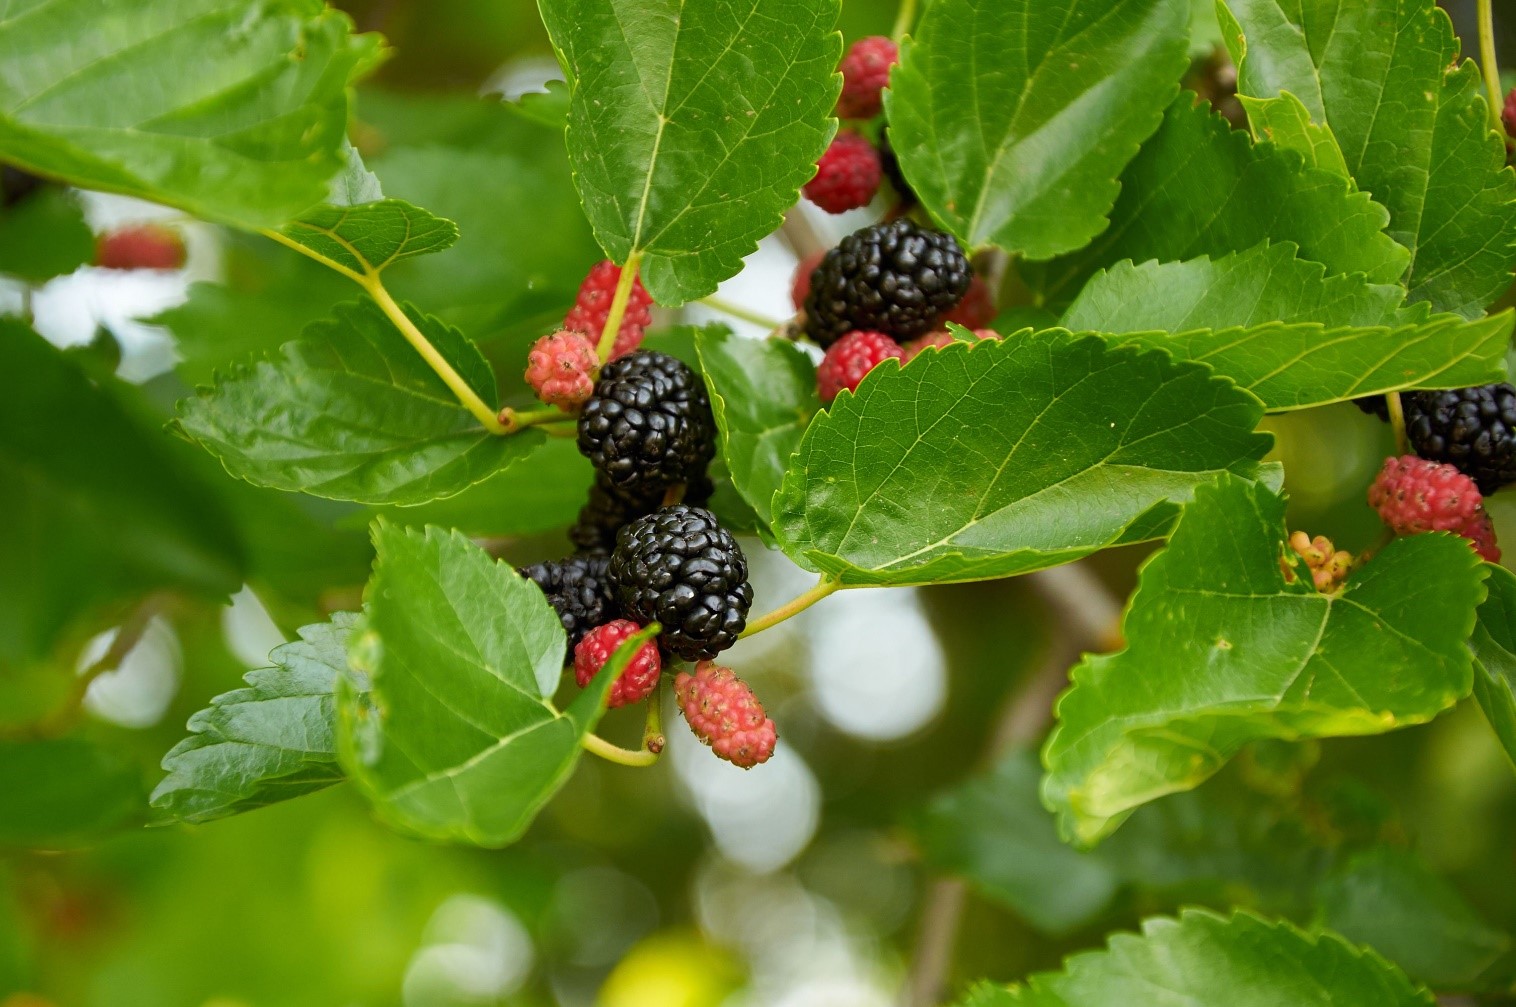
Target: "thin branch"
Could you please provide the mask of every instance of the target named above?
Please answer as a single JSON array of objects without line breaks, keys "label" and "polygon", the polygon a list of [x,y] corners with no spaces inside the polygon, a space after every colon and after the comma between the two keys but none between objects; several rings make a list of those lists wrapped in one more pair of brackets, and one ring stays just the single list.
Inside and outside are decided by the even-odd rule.
[{"label": "thin branch", "polygon": [[[1066,684],[1070,664],[1085,647],[1108,651],[1121,645],[1119,624],[1122,608],[1120,601],[1084,563],[1075,563],[1034,573],[1028,579],[1052,611],[1051,625],[1068,629],[1066,636],[1055,636],[1042,665],[1023,682],[1007,700],[984,752],[983,761],[991,765],[1004,751],[1032,744],[1045,733],[1053,718],[1053,701]],[[943,877],[933,882],[926,900],[907,987],[906,1007],[933,1007],[942,1000],[966,899],[966,888],[961,878]]]},{"label": "thin branch", "polygon": [[830,245],[807,217],[803,207],[796,205],[786,213],[780,231],[781,238],[797,258],[803,260],[810,255],[827,250]]},{"label": "thin branch", "polygon": [[780,607],[748,623],[745,629],[738,635],[741,639],[764,631],[800,613],[841,588],[841,583],[822,576],[812,588]]},{"label": "thin branch", "polygon": [[1481,68],[1488,93],[1489,111],[1493,130],[1504,138],[1505,132],[1502,117],[1503,103],[1494,35],[1492,8],[1492,0],[1478,0],[1477,13]]},{"label": "thin branch", "polygon": [[696,302],[718,311],[744,321],[772,330],[782,327],[785,323],[730,301],[712,295],[700,299]]}]

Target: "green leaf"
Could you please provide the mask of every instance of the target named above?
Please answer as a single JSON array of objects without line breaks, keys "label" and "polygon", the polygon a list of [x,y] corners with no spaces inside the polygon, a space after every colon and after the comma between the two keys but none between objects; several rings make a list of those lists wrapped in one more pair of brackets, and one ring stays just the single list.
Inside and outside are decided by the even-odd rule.
[{"label": "green leaf", "polygon": [[1247,114],[1249,124],[1256,138],[1270,141],[1282,148],[1291,149],[1301,154],[1307,165],[1324,169],[1345,176],[1349,174],[1342,152],[1329,129],[1310,121],[1310,114],[1299,98],[1288,92],[1282,92],[1277,98],[1261,99],[1240,95],[1238,99]]},{"label": "green leaf", "polygon": [[[1435,309],[1475,317],[1508,286],[1516,241],[1516,176],[1506,166],[1502,140],[1490,127],[1478,71],[1470,60],[1458,65],[1459,44],[1448,16],[1430,0],[1371,0],[1347,5],[1331,0],[1225,0],[1234,28],[1225,34],[1239,65],[1239,92],[1254,99],[1295,103],[1293,146],[1333,144],[1346,174],[1390,211],[1389,235],[1413,252],[1406,283],[1411,301],[1428,301]],[[1279,134],[1292,126],[1267,105],[1267,126]]]},{"label": "green leaf", "polygon": [[1125,650],[1111,655],[1088,656],[1072,673],[1073,685],[1057,703],[1057,725],[1044,750],[1044,801],[1059,814],[1061,834],[1071,841],[1089,845],[1113,831],[1134,808],[1165,794],[1193,788],[1213,774],[1249,740],[1375,734],[1430,720],[1469,692],[1472,676],[1466,642],[1484,591],[1482,565],[1465,540],[1442,533],[1395,539],[1355,573],[1337,595],[1320,594],[1285,545],[1284,501],[1263,487],[1226,477],[1217,484],[1198,488],[1165,549],[1146,564],[1124,620]]},{"label": "green leaf", "polygon": [[506,108],[532,122],[561,131],[566,128],[571,106],[571,94],[566,82],[559,80],[550,80],[545,83],[546,91],[526,92],[513,102],[506,103]]},{"label": "green leaf", "polygon": [[95,238],[85,219],[77,199],[70,193],[58,187],[46,187],[8,208],[0,208],[0,272],[33,283],[41,283],[54,277],[68,274],[94,260]]},{"label": "green leaf", "polygon": [[[331,498],[378,504],[419,503],[455,494],[530,453],[543,439],[537,430],[502,438],[484,431],[373,302],[365,300],[337,307],[332,318],[313,324],[300,340],[286,344],[278,357],[233,370],[214,386],[179,404],[177,427],[219,458],[230,473],[255,484]],[[408,308],[407,315],[486,403],[495,401],[493,373],[479,351],[454,329]]]},{"label": "green leaf", "polygon": [[1426,319],[1427,310],[1404,309],[1405,290],[1397,285],[1372,283],[1363,274],[1327,275],[1323,264],[1299,258],[1297,246],[1287,242],[1261,245],[1215,258],[1203,255],[1183,262],[1122,261],[1092,276],[1062,316],[1061,325],[1072,330],[1117,333],[1253,327],[1271,322],[1313,322],[1328,326],[1383,326]]},{"label": "green leaf", "polygon": [[962,1002],[963,1007],[1125,1007],[1140,1004],[1185,1004],[1200,1007],[1287,1005],[1291,1007],[1342,1007],[1349,1004],[1383,1007],[1434,1007],[1432,994],[1412,984],[1402,972],[1371,951],[1357,948],[1333,933],[1306,933],[1285,922],[1271,922],[1241,911],[1226,918],[1204,910],[1187,910],[1176,919],[1154,917],[1143,922],[1140,934],[1116,934],[1105,950],[1080,953],[1066,960],[1063,972],[1034,974],[1025,984],[1006,988],[982,986]]},{"label": "green leaf", "polygon": [[1172,362],[1165,354],[1107,347],[1102,340],[1055,331],[953,345],[919,357],[903,370],[890,361],[872,370],[855,394],[844,394],[812,422],[792,460],[774,504],[774,532],[789,557],[849,584],[902,585],[1005,577],[1068,562],[1111,545],[1159,536],[1197,485],[1226,470],[1253,477],[1271,440],[1252,431],[1263,412],[1256,400],[1198,365]]},{"label": "green leaf", "polygon": [[338,743],[342,764],[387,823],[425,837],[495,847],[513,842],[574,769],[583,737],[600,717],[611,684],[633,651],[624,649],[563,713],[550,704],[562,671],[567,644],[559,619],[536,586],[456,533],[430,527],[423,532],[400,529],[380,519],[372,529],[378,557],[365,597],[365,614],[349,647],[353,666],[369,676],[371,696],[361,698],[345,679],[339,687]]},{"label": "green leaf", "polygon": [[78,737],[29,741],[0,741],[0,846],[40,849],[63,849],[78,846],[139,822],[144,809],[143,790],[137,771],[115,754]]},{"label": "green leaf", "polygon": [[1256,394],[1270,410],[1296,409],[1401,388],[1454,388],[1505,380],[1504,360],[1514,319],[1510,312],[1469,322],[1449,313],[1431,317],[1427,304],[1403,306],[1404,290],[1396,285],[1370,283],[1362,274],[1326,276],[1323,265],[1296,258],[1293,244],[1262,245],[1216,259],[1208,257],[1169,263],[1124,261],[1094,275],[1062,317],[1063,326],[1125,336],[1124,340],[1167,350],[1178,358],[1202,361]]},{"label": "green leaf", "polygon": [[187,722],[191,735],[174,746],[161,761],[167,773],[150,797],[157,825],[173,821],[200,823],[251,810],[321,789],[344,778],[337,761],[334,727],[336,681],[347,672],[346,640],[357,617],[351,613],[336,613],[330,622],[301,628],[301,640],[278,647],[269,655],[274,667],[254,670],[244,677],[248,686],[213,698],[210,706],[195,713]]},{"label": "green leaf", "polygon": [[455,223],[399,199],[384,199],[355,205],[322,204],[280,229],[282,234],[325,259],[361,276],[377,274],[396,262],[415,256],[439,252],[452,246],[460,235]]},{"label": "green leaf", "polygon": [[991,774],[973,778],[939,797],[909,821],[930,865],[965,876],[981,894],[1008,906],[1044,933],[1061,934],[1089,921],[1112,901],[1122,881],[1114,867],[1093,855],[1075,851],[1059,840],[1051,815],[1037,801],[1041,770],[1034,753],[1020,750],[1002,759]]},{"label": "green leaf", "polygon": [[18,321],[0,319],[0,668],[42,657],[61,632],[92,607],[165,587],[215,597],[230,594],[242,581],[244,559],[226,511],[210,488],[176,463],[160,430],[144,426],[66,356]]},{"label": "green leaf", "polygon": [[446,256],[415,258],[397,265],[386,273],[386,283],[400,296],[438,308],[439,315],[477,339],[520,330],[520,348],[502,346],[502,359],[511,359],[514,373],[507,377],[523,388],[520,376],[529,342],[552,328],[575,302],[579,284],[592,264],[602,258],[575,193],[560,134],[519,120],[497,105],[478,126],[491,145],[488,149],[442,146],[392,148],[372,163],[389,191],[456,220],[462,233],[454,250]]},{"label": "green leaf", "polygon": [[352,36],[350,19],[316,0],[190,0],[145,4],[135,0],[22,0],[8,4],[0,35],[0,158],[81,187],[118,192],[178,207],[204,218],[250,227],[278,225],[324,198],[329,180],[343,168],[349,82],[378,61],[378,36]]},{"label": "green leaf", "polygon": [[1491,563],[1488,567],[1488,597],[1478,610],[1476,626],[1469,643],[1475,660],[1474,694],[1512,763],[1516,765],[1516,574]]},{"label": "green leaf", "polygon": [[1252,328],[1177,332],[1137,332],[1115,337],[1113,341],[1166,350],[1177,359],[1203,362],[1257,396],[1271,412],[1301,409],[1406,388],[1459,388],[1506,379],[1505,359],[1513,323],[1511,311],[1469,322],[1455,315],[1439,315],[1434,321],[1391,328],[1327,328],[1314,324],[1267,324]]},{"label": "green leaf", "polygon": [[1305,165],[1298,152],[1251,141],[1246,133],[1231,130],[1225,119],[1185,91],[1171,104],[1160,127],[1122,174],[1121,193],[1111,213],[1111,226],[1083,250],[1042,265],[1022,266],[1026,279],[1054,304],[1069,301],[1092,273],[1123,260],[1181,261],[1202,256],[1219,257],[1269,241],[1295,243],[1302,258],[1325,264],[1329,274],[1364,272],[1375,283],[1393,283],[1403,275],[1409,253],[1383,232],[1389,216],[1367,193],[1355,191],[1343,176]]},{"label": "green leaf", "polygon": [[709,326],[699,332],[697,341],[700,363],[722,439],[722,451],[733,485],[767,527],[773,523],[772,503],[791,459],[811,418],[822,409],[816,390],[815,366],[801,349],[784,340],[740,338],[724,327]]},{"label": "green leaf", "polygon": [[1513,950],[1511,936],[1486,924],[1451,885],[1432,872],[1421,859],[1408,852],[1380,847],[1355,856],[1321,885],[1319,921],[1354,942],[1369,946],[1405,970],[1413,978],[1439,988],[1469,988],[1478,978]]},{"label": "green leaf", "polygon": [[990,244],[1040,260],[1081,247],[1102,230],[1119,191],[1118,176],[1159,123],[1187,64],[1188,0],[938,0],[928,7],[884,93],[892,146],[913,189],[936,221],[972,249]]},{"label": "green leaf", "polygon": [[841,83],[835,72],[842,44],[835,30],[839,0],[711,0],[691,5],[675,0],[556,0],[538,4],[572,90],[566,141],[579,192],[597,239],[615,262],[642,254],[641,278],[657,302],[674,305],[712,293],[720,281],[734,275],[760,238],[772,232],[809,178],[835,127],[830,115]]},{"label": "green leaf", "polygon": [[585,502],[594,472],[587,459],[578,452],[576,441],[569,438],[548,438],[542,447],[502,471],[452,497],[406,507],[394,507],[352,515],[365,524],[380,512],[397,522],[432,524],[457,529],[472,537],[512,537],[538,534],[569,526]]}]

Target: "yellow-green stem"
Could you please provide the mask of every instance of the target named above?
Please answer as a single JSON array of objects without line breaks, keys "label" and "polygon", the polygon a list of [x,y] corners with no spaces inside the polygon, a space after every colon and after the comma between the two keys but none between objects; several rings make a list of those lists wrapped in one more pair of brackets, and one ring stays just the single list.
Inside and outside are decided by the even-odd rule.
[{"label": "yellow-green stem", "polygon": [[641,252],[633,252],[628,257],[622,269],[606,321],[601,333],[597,348],[599,360],[603,363],[610,358],[640,266]]},{"label": "yellow-green stem", "polygon": [[585,734],[581,741],[581,745],[585,750],[606,760],[621,765],[637,768],[644,768],[654,765],[658,760],[659,754],[648,751],[632,751],[610,743],[594,734]]},{"label": "yellow-green stem", "polygon": [[502,435],[509,432],[496,414],[465,381],[397,304],[377,276],[373,275],[363,285],[365,289],[406,339],[445,383],[459,401],[492,434]]},{"label": "yellow-green stem", "polygon": [[1406,430],[1403,406],[1400,394],[1394,391],[1386,396],[1388,416],[1395,436],[1397,455],[1405,455],[1410,453],[1409,444]]},{"label": "yellow-green stem", "polygon": [[660,755],[664,749],[666,741],[661,724],[661,713],[663,689],[663,680],[661,675],[649,699],[642,742],[644,750],[656,757]]},{"label": "yellow-green stem", "polygon": [[1492,7],[1492,0],[1478,0],[1478,27],[1481,67],[1489,98],[1491,119],[1494,130],[1504,137],[1504,132],[1501,112],[1503,105],[1494,37]]},{"label": "yellow-green stem", "polygon": [[712,295],[699,299],[700,303],[735,318],[755,324],[771,330],[782,327],[784,323],[760,313]]},{"label": "yellow-green stem", "polygon": [[509,432],[492,409],[474,391],[396,303],[384,285],[379,273],[371,269],[359,272],[329,258],[274,229],[262,229],[265,236],[325,265],[352,280],[365,290],[427,364],[444,382],[463,406],[492,434],[501,435]]},{"label": "yellow-green stem", "polygon": [[577,418],[573,415],[556,408],[520,411],[507,407],[499,413],[498,419],[503,428],[503,432],[508,434],[517,432],[527,427],[558,423],[575,422]]},{"label": "yellow-green stem", "polygon": [[910,30],[915,19],[917,0],[901,0],[896,20],[891,35],[892,39],[898,44]]},{"label": "yellow-green stem", "polygon": [[841,588],[841,583],[823,576],[814,587],[782,606],[748,623],[740,635],[743,638],[757,634],[789,619],[810,607]]}]

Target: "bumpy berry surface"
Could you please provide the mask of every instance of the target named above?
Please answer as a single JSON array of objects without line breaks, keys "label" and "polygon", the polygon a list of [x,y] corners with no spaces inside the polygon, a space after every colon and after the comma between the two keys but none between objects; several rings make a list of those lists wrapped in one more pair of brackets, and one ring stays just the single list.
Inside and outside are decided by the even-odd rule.
[{"label": "bumpy berry surface", "polygon": [[958,303],[941,317],[940,324],[945,327],[949,323],[955,323],[971,330],[985,329],[992,324],[997,313],[988,285],[980,276],[974,275],[971,279],[968,291]]},{"label": "bumpy berry surface", "polygon": [[[952,333],[946,330],[937,330],[907,343],[902,347],[905,353],[904,360],[909,363],[927,349],[940,349],[962,340],[956,339]],[[1000,339],[1000,334],[992,329],[981,328],[973,330],[976,339]]]},{"label": "bumpy berry surface", "polygon": [[809,294],[811,282],[811,276],[826,254],[825,250],[820,250],[806,256],[798,262],[792,280],[791,288],[792,304],[796,311],[802,310]]},{"label": "bumpy berry surface", "polygon": [[858,40],[849,47],[840,64],[844,82],[837,106],[837,114],[840,118],[857,119],[871,119],[882,111],[882,90],[887,86],[891,66],[899,60],[898,46],[885,36],[869,36]]},{"label": "bumpy berry surface", "polygon": [[[563,328],[585,332],[592,341],[597,344],[608,317],[622,269],[607,259],[593,267],[582,283],[575,304],[565,318]],[[640,345],[646,328],[651,324],[651,298],[638,277],[634,281],[611,355],[612,359],[625,355]]]},{"label": "bumpy berry surface", "polygon": [[687,661],[710,659],[733,644],[744,627],[752,599],[745,556],[739,545],[707,509],[678,503],[631,522],[621,530],[607,570],[612,593],[623,615],[644,624],[656,621],[662,625],[661,644],[668,653]]},{"label": "bumpy berry surface", "polygon": [[1452,464],[1475,480],[1483,493],[1488,494],[1516,480],[1516,387],[1503,383],[1452,390],[1415,392],[1402,396],[1407,435],[1414,451],[1423,458]]},{"label": "bumpy berry surface", "polygon": [[[592,629],[574,648],[574,676],[580,688],[587,686],[623,642],[641,630],[642,626],[630,620],[618,619]],[[641,645],[611,688],[608,706],[614,708],[640,702],[654,690],[662,669],[661,658],[655,641],[650,640]]]},{"label": "bumpy berry surface", "polygon": [[533,581],[543,592],[558,615],[573,648],[592,628],[611,621],[617,616],[607,576],[608,556],[576,556],[537,564],[521,569],[520,573]]},{"label": "bumpy berry surface", "polygon": [[1492,563],[1499,563],[1502,554],[1496,540],[1496,533],[1489,514],[1481,507],[1471,522],[1461,533],[1470,540],[1471,545],[1481,558]]},{"label": "bumpy berry surface", "polygon": [[541,401],[571,411],[579,408],[593,394],[595,369],[600,365],[595,346],[586,335],[578,331],[565,329],[539,339],[529,351],[525,379]]},{"label": "bumpy berry surface", "polygon": [[819,397],[823,403],[831,403],[843,389],[855,392],[865,375],[877,365],[888,359],[903,359],[903,348],[888,336],[878,332],[856,331],[843,336],[827,350],[816,372]]},{"label": "bumpy berry surface", "polygon": [[767,761],[773,753],[777,740],[777,731],[750,687],[729,669],[705,661],[698,664],[694,673],[680,673],[675,680],[676,701],[692,731],[720,757],[742,768],[749,768]]},{"label": "bumpy berry surface", "polygon": [[[576,522],[569,532],[570,539],[580,553],[608,555],[615,546],[616,537],[621,527],[633,520],[651,513],[662,505],[666,490],[658,489],[651,494],[631,495],[618,492],[598,474],[589,491],[587,502],[581,509]],[[707,502],[714,491],[714,483],[704,472],[688,480],[682,502],[700,506]]]},{"label": "bumpy berry surface", "polygon": [[1312,537],[1302,531],[1296,531],[1289,537],[1289,544],[1292,550],[1305,561],[1317,590],[1326,593],[1336,591],[1344,583],[1354,564],[1354,558],[1350,553],[1335,548],[1331,540],[1323,536]]},{"label": "bumpy berry surface", "polygon": [[638,350],[603,366],[592,397],[585,403],[578,422],[578,446],[610,488],[632,500],[702,476],[715,451],[715,426],[703,380],[677,358],[653,351]]},{"label": "bumpy berry surface", "polygon": [[944,233],[920,228],[911,220],[903,218],[866,227],[844,238],[839,245],[828,252],[813,274],[805,307],[807,334],[824,348],[854,329],[884,332],[899,342],[933,329],[941,314],[958,304],[969,289],[971,274],[969,264],[954,238]]},{"label": "bumpy berry surface", "polygon": [[1386,525],[1398,534],[1407,535],[1435,531],[1450,531],[1462,534],[1481,509],[1482,496],[1473,481],[1453,466],[1408,455],[1387,460],[1368,491],[1368,499]]},{"label": "bumpy berry surface", "polygon": [[871,202],[879,187],[882,170],[878,152],[867,139],[850,130],[839,133],[818,161],[816,174],[803,188],[804,195],[814,204],[830,213],[838,214],[866,206]]},{"label": "bumpy berry surface", "polygon": [[154,224],[144,224],[123,227],[103,234],[97,239],[95,264],[104,268],[124,270],[146,269],[169,270],[181,268],[185,264],[186,250],[181,236],[174,229]]}]

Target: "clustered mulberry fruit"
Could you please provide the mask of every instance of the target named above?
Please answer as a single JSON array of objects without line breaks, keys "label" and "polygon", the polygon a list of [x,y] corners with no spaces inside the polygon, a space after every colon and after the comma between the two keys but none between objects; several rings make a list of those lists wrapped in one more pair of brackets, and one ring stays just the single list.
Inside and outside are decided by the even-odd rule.
[{"label": "clustered mulberry fruit", "polygon": [[577,410],[592,394],[599,361],[595,346],[587,336],[578,331],[565,329],[539,339],[529,352],[525,379],[541,401],[569,411]]},{"label": "clustered mulberry fruit", "polygon": [[637,498],[702,476],[715,451],[715,428],[703,380],[678,359],[658,352],[638,350],[603,366],[593,394],[584,406],[578,421],[578,446],[604,480],[606,489],[629,498]]},{"label": "clustered mulberry fruit", "polygon": [[[607,259],[593,267],[582,283],[575,304],[565,318],[563,328],[582,332],[596,344],[608,319],[616,291],[623,269]],[[651,323],[651,297],[638,277],[634,280],[610,357],[615,359],[632,351],[640,344],[646,329]]]},{"label": "clustered mulberry fruit", "polygon": [[1487,559],[1489,550],[1495,550],[1492,530],[1482,504],[1482,496],[1474,481],[1451,465],[1408,455],[1387,460],[1368,491],[1368,499],[1386,525],[1398,535],[1411,535],[1437,531],[1451,532],[1469,538],[1476,549]]},{"label": "clustered mulberry fruit", "polygon": [[1331,593],[1340,588],[1353,568],[1354,558],[1350,553],[1335,548],[1331,540],[1323,536],[1312,537],[1302,531],[1295,531],[1288,540],[1292,551],[1304,560],[1311,573],[1314,586],[1323,593]]},{"label": "clustered mulberry fruit", "polygon": [[655,622],[662,624],[661,645],[671,655],[689,661],[710,659],[733,644],[744,627],[753,597],[745,555],[734,538],[708,510],[683,503],[660,509],[625,526],[619,534],[607,571],[614,599],[622,614],[643,624]]},{"label": "clustered mulberry fruit", "polygon": [[844,55],[840,65],[843,83],[836,110],[839,117],[846,119],[872,119],[882,111],[882,90],[887,87],[891,68],[899,59],[898,47],[892,40],[883,36],[868,36],[855,41]]},{"label": "clustered mulberry fruit", "polygon": [[[1421,457],[1451,464],[1474,479],[1486,496],[1516,480],[1516,388],[1506,382],[1451,390],[1408,391],[1400,393],[1407,437],[1413,450]],[[1385,396],[1374,396],[1354,400],[1360,409],[1387,421],[1389,416]]]},{"label": "clustered mulberry fruit", "polygon": [[729,669],[706,661],[698,664],[694,673],[681,673],[676,677],[675,690],[677,704],[693,732],[720,757],[742,768],[750,768],[768,760],[773,753],[778,738],[775,726],[750,688]]},{"label": "clustered mulberry fruit", "polygon": [[537,584],[557,613],[572,646],[577,644],[590,630],[612,619],[614,610],[609,584],[606,575],[609,559],[604,556],[574,556],[559,560],[548,561],[523,568],[520,572]]},{"label": "clustered mulberry fruit", "polygon": [[1491,493],[1516,480],[1516,387],[1502,383],[1453,390],[1417,392],[1403,395],[1406,430],[1412,449],[1421,457],[1451,464],[1472,478],[1484,493]]},{"label": "clustered mulberry fruit", "polygon": [[825,349],[847,332],[857,329],[882,332],[899,342],[934,329],[940,316],[957,305],[968,291],[972,277],[967,259],[953,237],[940,231],[924,230],[908,219],[903,218],[854,231],[828,252],[811,276],[811,286],[805,305],[807,334]]},{"label": "clustered mulberry fruit", "polygon": [[175,229],[158,224],[139,224],[126,226],[101,234],[96,243],[95,264],[103,268],[121,270],[173,270],[182,268],[186,260],[186,250],[182,237]]},{"label": "clustered mulberry fruit", "polygon": [[[573,660],[576,682],[581,687],[587,686],[625,641],[642,630],[642,626],[630,620],[617,619],[592,629],[575,645]],[[615,681],[610,692],[608,705],[612,708],[638,703],[647,698],[656,686],[662,670],[660,655],[656,643],[650,640],[640,646]]]},{"label": "clustered mulberry fruit", "polygon": [[867,331],[853,331],[844,336],[828,348],[816,372],[819,397],[823,403],[831,403],[842,390],[856,391],[864,376],[876,366],[886,360],[904,358],[904,352],[899,344],[883,333]]},{"label": "clustered mulberry fruit", "polygon": [[838,134],[818,162],[816,174],[802,189],[806,198],[826,212],[837,214],[866,206],[871,202],[879,187],[882,169],[878,152],[868,140],[855,132],[845,131]]}]

